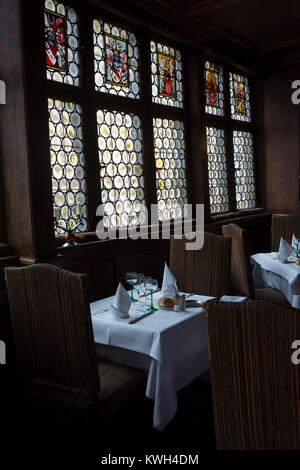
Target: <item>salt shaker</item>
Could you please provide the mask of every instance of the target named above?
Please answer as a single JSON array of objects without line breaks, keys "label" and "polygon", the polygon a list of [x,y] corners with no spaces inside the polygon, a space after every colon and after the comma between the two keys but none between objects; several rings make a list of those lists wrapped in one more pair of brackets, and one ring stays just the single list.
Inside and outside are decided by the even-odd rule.
[{"label": "salt shaker", "polygon": [[182,294],[180,297],[180,304],[179,302],[180,307],[180,311],[184,311],[185,309],[185,294]]},{"label": "salt shaker", "polygon": [[174,311],[176,311],[176,312],[180,311],[180,295],[178,294],[176,294],[174,300]]},{"label": "salt shaker", "polygon": [[179,294],[175,296],[174,303],[174,311],[184,311],[185,309],[185,294],[179,295]]}]

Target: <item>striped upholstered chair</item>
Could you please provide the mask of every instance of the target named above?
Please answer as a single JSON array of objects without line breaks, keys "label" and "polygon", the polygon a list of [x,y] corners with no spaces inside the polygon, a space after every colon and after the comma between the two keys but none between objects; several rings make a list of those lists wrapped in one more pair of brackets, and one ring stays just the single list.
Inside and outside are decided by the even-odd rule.
[{"label": "striped upholstered chair", "polygon": [[300,311],[274,302],[250,301],[239,303],[229,303],[217,301],[212,301],[206,304],[207,325],[216,438],[218,450],[255,450],[300,449],[300,401],[299,397],[300,367],[292,363],[291,356],[294,351],[291,346],[295,339],[300,339]]},{"label": "striped upholstered chair", "polygon": [[223,236],[232,238],[231,267],[231,285],[234,292],[245,296],[259,300],[272,300],[288,304],[287,300],[283,294],[275,289],[271,288],[266,288],[254,289],[254,286],[252,277],[249,253],[247,248],[246,231],[235,224],[222,225]]},{"label": "striped upholstered chair", "polygon": [[279,251],[280,238],[282,237],[289,243],[291,243],[293,232],[297,238],[300,238],[300,215],[296,214],[272,214],[271,237],[271,247],[272,251]]},{"label": "striped upholstered chair", "polygon": [[103,361],[97,361],[96,356],[90,310],[86,293],[86,276],[69,272],[53,266],[41,264],[19,268],[6,268],[5,273],[11,312],[14,336],[20,372],[23,377],[31,403],[59,418],[87,421],[92,409],[93,415],[104,421],[136,398],[145,394],[146,378],[144,372]]},{"label": "striped upholstered chair", "polygon": [[205,232],[204,235],[204,244],[202,249],[187,251],[185,248],[186,241],[185,237],[178,239],[171,238],[170,257],[170,268],[177,280],[178,286],[181,291],[219,297],[224,294],[229,294],[231,289],[230,284],[231,239]]}]

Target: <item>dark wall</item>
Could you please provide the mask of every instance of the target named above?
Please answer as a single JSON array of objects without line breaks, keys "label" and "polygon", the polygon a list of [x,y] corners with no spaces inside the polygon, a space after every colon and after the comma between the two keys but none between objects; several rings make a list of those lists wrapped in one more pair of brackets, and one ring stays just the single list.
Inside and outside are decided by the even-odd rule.
[{"label": "dark wall", "polygon": [[27,256],[31,254],[32,240],[32,230],[29,193],[30,193],[30,182],[26,132],[23,55],[22,50],[22,31],[20,2],[16,0],[2,0],[0,6],[0,20],[1,24],[0,33],[0,78],[6,82],[6,104],[0,107],[0,145],[2,184],[2,190],[6,235],[6,241],[19,252]]},{"label": "dark wall", "polygon": [[294,105],[291,100],[292,90],[291,85],[294,80],[300,80],[300,64],[271,71],[265,78],[264,87],[264,106],[265,124],[264,128],[265,142],[266,209],[273,213],[293,213],[299,210],[299,151],[300,147],[299,134],[299,113],[300,105]]}]

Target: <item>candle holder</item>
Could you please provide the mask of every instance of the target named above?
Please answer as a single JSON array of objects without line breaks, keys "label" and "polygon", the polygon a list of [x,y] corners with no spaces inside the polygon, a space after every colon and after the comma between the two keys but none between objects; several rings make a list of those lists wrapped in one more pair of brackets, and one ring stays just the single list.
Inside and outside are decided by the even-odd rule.
[{"label": "candle holder", "polygon": [[77,204],[76,211],[77,212],[76,216],[78,221],[77,221],[76,225],[72,228],[66,228],[62,227],[59,223],[60,214],[61,214],[60,208],[54,208],[54,216],[56,227],[60,229],[65,232],[65,240],[66,242],[61,246],[66,247],[68,247],[80,245],[76,240],[75,232],[81,224],[83,218],[83,214],[81,214],[81,208],[79,204]]}]

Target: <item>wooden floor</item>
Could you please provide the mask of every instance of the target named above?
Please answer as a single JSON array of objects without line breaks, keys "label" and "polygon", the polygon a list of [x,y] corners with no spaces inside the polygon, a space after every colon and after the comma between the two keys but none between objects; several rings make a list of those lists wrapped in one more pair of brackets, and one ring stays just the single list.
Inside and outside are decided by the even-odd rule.
[{"label": "wooden floor", "polygon": [[211,391],[209,377],[204,375],[178,393],[178,411],[175,417],[163,432],[157,431],[152,428],[153,401],[147,400],[133,409],[127,410],[121,414],[103,430],[96,426],[90,429],[80,425],[58,423],[47,420],[42,416],[34,417],[22,403],[21,397],[18,393],[6,390],[6,396],[2,401],[5,418],[2,423],[5,428],[5,440],[2,448],[9,453],[10,463],[26,461],[40,463],[43,459],[57,465],[63,461],[68,462],[84,462],[92,465],[101,463],[102,457],[115,456],[134,456],[144,458],[145,454],[186,455],[194,455],[215,450],[215,443]]}]

